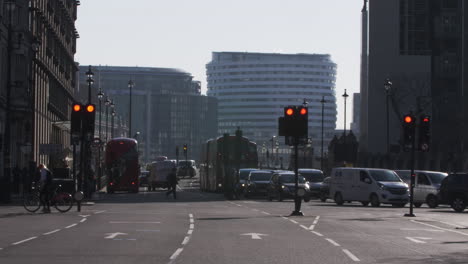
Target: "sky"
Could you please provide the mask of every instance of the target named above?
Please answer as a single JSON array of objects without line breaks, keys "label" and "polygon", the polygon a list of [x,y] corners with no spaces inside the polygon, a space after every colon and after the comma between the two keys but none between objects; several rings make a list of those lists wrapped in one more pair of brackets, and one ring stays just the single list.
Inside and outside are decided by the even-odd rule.
[{"label": "sky", "polygon": [[81,0],[76,25],[80,37],[77,42],[76,61],[82,65],[137,66],[148,67],[178,68],[190,73],[198,80],[202,82],[202,94],[206,93],[206,65],[211,59],[211,52],[220,51],[330,54],[334,62],[338,64],[336,90],[338,109],[337,128],[342,129],[344,125],[344,104],[342,95],[345,88],[350,96],[347,100],[347,130],[352,119],[352,93],[359,92],[361,20],[360,19],[363,0],[194,0]]}]

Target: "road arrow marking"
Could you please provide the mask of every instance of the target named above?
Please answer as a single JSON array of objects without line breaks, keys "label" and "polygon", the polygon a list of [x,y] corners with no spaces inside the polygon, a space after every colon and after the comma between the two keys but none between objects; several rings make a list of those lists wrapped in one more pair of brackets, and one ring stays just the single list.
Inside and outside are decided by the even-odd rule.
[{"label": "road arrow marking", "polygon": [[128,235],[127,233],[123,233],[117,232],[115,233],[107,233],[105,239],[113,239],[118,236],[121,235]]},{"label": "road arrow marking", "polygon": [[252,239],[262,239],[261,236],[268,236],[267,234],[255,233],[244,233],[246,234],[242,234],[240,235],[247,236],[251,236]]},{"label": "road arrow marking", "polygon": [[407,237],[405,238],[413,242],[418,243],[425,243],[427,242],[421,240],[429,240],[433,238],[421,237]]}]

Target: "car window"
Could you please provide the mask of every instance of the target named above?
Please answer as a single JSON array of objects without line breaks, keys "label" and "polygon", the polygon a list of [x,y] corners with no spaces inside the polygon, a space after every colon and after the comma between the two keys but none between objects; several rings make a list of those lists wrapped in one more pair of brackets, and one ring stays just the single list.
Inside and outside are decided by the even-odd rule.
[{"label": "car window", "polygon": [[453,185],[460,185],[462,184],[462,180],[460,176],[460,175],[453,174],[453,175],[448,176],[447,181],[448,184]]},{"label": "car window", "polygon": [[[295,183],[295,175],[289,174],[285,175],[281,175],[279,179],[280,182],[283,183]],[[301,183],[305,183],[305,178],[302,176],[298,176],[298,182]]]},{"label": "car window", "polygon": [[404,181],[409,182],[411,180],[410,173],[409,171],[396,171],[397,175]]},{"label": "car window", "polygon": [[250,180],[253,181],[269,181],[271,177],[271,174],[269,173],[251,173],[250,176]]},{"label": "car window", "polygon": [[430,185],[429,179],[427,178],[426,174],[422,173],[418,174],[417,184],[418,183],[420,185]]},{"label": "car window", "polygon": [[366,177],[367,178],[370,179],[370,178],[367,172],[365,171],[360,171],[360,180],[361,182],[365,182]]},{"label": "car window", "polygon": [[239,173],[239,178],[243,180],[246,180],[248,177],[250,173],[250,171],[246,170],[241,170]]},{"label": "car window", "polygon": [[300,176],[301,174],[307,181],[312,182],[322,182],[324,178],[324,176],[322,172],[321,171],[317,171],[315,172],[300,172]]},{"label": "car window", "polygon": [[388,170],[370,170],[370,173],[373,179],[377,181],[388,182],[401,182],[401,180],[397,175],[395,172]]},{"label": "car window", "polygon": [[427,173],[427,175],[428,175],[430,179],[433,184],[440,184],[445,177],[447,177],[447,174],[445,173]]}]

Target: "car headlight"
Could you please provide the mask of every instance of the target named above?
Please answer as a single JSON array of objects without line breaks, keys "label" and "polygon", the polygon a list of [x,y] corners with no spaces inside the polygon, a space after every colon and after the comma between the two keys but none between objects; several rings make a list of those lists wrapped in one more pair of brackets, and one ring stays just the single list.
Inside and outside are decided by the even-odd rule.
[{"label": "car headlight", "polygon": [[380,189],[385,191],[389,189],[384,185],[380,183],[377,185],[381,188]]},{"label": "car headlight", "polygon": [[288,192],[289,192],[289,188],[286,186],[282,185],[281,187],[283,191]]},{"label": "car headlight", "polygon": [[240,185],[243,187],[245,187],[245,184],[243,183]]},{"label": "car headlight", "polygon": [[305,189],[310,189],[310,186],[307,182],[305,185]]}]

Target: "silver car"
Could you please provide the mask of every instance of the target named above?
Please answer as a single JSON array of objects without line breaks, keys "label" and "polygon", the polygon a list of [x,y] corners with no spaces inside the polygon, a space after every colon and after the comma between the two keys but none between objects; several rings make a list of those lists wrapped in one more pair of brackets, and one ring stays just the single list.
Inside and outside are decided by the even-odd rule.
[{"label": "silver car", "polygon": [[[447,173],[434,171],[428,171],[414,170],[415,178],[414,197],[413,202],[415,207],[420,207],[425,202],[430,208],[434,208],[438,206],[438,202],[437,195],[439,191],[442,180],[448,175]],[[404,181],[410,186],[411,176],[411,170],[395,170],[399,177]]]}]

